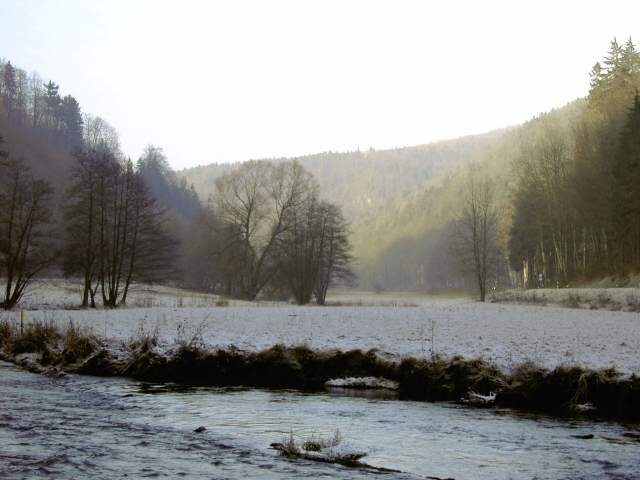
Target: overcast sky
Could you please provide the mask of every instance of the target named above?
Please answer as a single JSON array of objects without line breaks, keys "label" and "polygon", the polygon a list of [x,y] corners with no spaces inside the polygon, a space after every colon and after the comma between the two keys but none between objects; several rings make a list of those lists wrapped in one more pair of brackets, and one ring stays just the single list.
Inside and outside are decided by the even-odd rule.
[{"label": "overcast sky", "polygon": [[20,67],[60,83],[62,93],[75,95],[85,111],[103,117],[118,129],[125,153],[136,158],[148,142],[164,148],[174,168],[274,156],[292,156],[317,152],[405,146],[481,132],[526,121],[539,112],[561,105],[587,93],[590,67],[605,53],[612,37],[640,39],[640,1],[415,1],[258,1],[0,0],[0,56]]}]

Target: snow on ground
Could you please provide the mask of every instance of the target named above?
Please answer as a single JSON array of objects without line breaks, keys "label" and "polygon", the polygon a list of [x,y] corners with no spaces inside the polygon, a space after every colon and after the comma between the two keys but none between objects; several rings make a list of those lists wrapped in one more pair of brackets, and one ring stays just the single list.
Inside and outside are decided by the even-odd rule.
[{"label": "snow on ground", "polygon": [[345,388],[368,389],[377,389],[398,390],[399,386],[398,382],[379,377],[351,377],[331,379],[324,383],[330,387]]},{"label": "snow on ground", "polygon": [[[64,326],[71,320],[78,325],[86,327],[98,336],[126,341],[138,336],[140,331],[151,332],[156,330],[161,343],[172,344],[179,338],[187,341],[198,333],[209,348],[233,346],[246,350],[264,349],[277,344],[293,345],[304,344],[317,349],[378,349],[381,354],[397,360],[405,356],[428,357],[432,354],[448,356],[481,357],[506,370],[529,359],[550,368],[563,364],[574,364],[594,368],[615,367],[624,372],[640,374],[640,313],[588,310],[533,305],[483,304],[469,300],[403,296],[396,304],[417,306],[379,306],[391,296],[360,295],[357,306],[303,307],[277,303],[258,303],[234,302],[228,307],[215,307],[215,297],[153,286],[153,293],[140,293],[165,306],[108,310],[35,310],[24,312],[27,319],[49,320]],[[20,311],[0,313],[0,318],[20,319]],[[44,291],[43,297],[54,298],[55,294]],[[368,299],[378,306],[368,306]],[[210,303],[198,306],[198,301]]]},{"label": "snow on ground", "polygon": [[[127,306],[143,308],[158,307],[214,307],[221,296],[196,292],[188,290],[159,285],[133,284],[128,295]],[[49,279],[35,281],[29,288],[20,303],[20,307],[27,310],[74,309],[80,305],[81,301],[82,282],[80,280]],[[230,304],[235,305],[247,303],[230,299]],[[0,288],[5,286],[0,280]]]},{"label": "snow on ground", "polygon": [[556,289],[552,288],[520,290],[507,290],[492,294],[490,300],[494,302],[517,303],[564,306],[571,308],[578,308],[606,310],[640,311],[640,288],[628,288],[564,288]]}]

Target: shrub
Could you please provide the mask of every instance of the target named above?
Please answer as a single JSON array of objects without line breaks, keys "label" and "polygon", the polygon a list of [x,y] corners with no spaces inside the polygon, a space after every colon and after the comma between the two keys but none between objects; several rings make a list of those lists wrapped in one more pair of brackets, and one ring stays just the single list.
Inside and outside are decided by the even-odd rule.
[{"label": "shrub", "polygon": [[60,334],[52,322],[34,321],[29,323],[23,331],[16,334],[12,340],[10,348],[11,353],[15,354],[36,352],[43,353],[48,351],[48,346],[60,339]]},{"label": "shrub", "polygon": [[15,330],[15,326],[7,320],[2,320],[0,323],[0,348],[10,348],[12,340],[16,333]]},{"label": "shrub", "polygon": [[154,347],[158,346],[159,334],[159,329],[157,326],[152,330],[146,330],[141,322],[136,338],[135,337],[130,340],[128,345],[130,349],[135,350],[139,350],[143,352],[150,351]]},{"label": "shrub", "polygon": [[580,308],[581,306],[582,300],[580,296],[576,294],[572,293],[570,293],[567,297],[567,298],[562,301],[562,305],[569,308]]},{"label": "shrub", "polygon": [[221,297],[216,300],[215,305],[218,307],[225,307],[229,306],[229,301],[228,299],[224,297]]}]

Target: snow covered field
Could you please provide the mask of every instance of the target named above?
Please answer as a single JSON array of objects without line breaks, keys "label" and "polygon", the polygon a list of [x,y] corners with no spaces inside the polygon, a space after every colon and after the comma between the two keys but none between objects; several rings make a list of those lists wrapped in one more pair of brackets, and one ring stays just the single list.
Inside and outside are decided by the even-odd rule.
[{"label": "snow covered field", "polygon": [[604,310],[623,311],[640,311],[640,288],[576,288],[512,290],[507,290],[491,295],[491,302],[565,306],[563,307]]},{"label": "snow covered field", "polygon": [[[139,289],[136,294],[146,302],[145,307],[132,307],[116,310],[76,310],[54,309],[57,290],[67,288],[71,299],[72,287],[61,283],[40,291],[40,297],[32,297],[32,306],[49,304],[49,308],[25,311],[25,318],[52,321],[64,327],[70,320],[91,330],[95,335],[115,340],[129,340],[142,332],[156,331],[162,344],[173,344],[178,339],[189,340],[194,334],[200,334],[206,345],[212,348],[234,345],[240,349],[251,350],[267,348],[279,343],[289,345],[303,344],[320,349],[377,349],[385,356],[399,359],[404,356],[429,357],[432,353],[448,356],[482,357],[505,369],[529,360],[551,368],[566,363],[594,368],[615,367],[624,372],[640,374],[640,313],[590,310],[530,305],[482,304],[468,300],[402,296],[363,294],[350,294],[349,301],[357,306],[301,307],[279,303],[258,303],[232,302],[228,307],[215,307],[215,296],[159,287]],[[0,319],[19,319],[20,311],[0,312]]]},{"label": "snow covered field", "polygon": [[[213,307],[220,296],[164,286],[159,285],[133,284],[128,296],[127,306],[140,308],[159,307]],[[74,281],[59,279],[47,279],[34,282],[20,302],[20,307],[26,310],[77,309],[81,302],[82,283],[78,280]],[[242,304],[246,302],[229,300],[230,304]],[[0,288],[5,287],[0,279]]]}]

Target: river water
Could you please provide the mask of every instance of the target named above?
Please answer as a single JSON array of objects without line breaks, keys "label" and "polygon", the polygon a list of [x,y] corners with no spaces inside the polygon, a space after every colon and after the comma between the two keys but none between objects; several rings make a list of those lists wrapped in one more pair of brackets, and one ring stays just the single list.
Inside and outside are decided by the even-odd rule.
[{"label": "river water", "polygon": [[[56,380],[24,372],[0,361],[0,479],[56,478],[61,479],[168,478],[370,478],[409,479],[433,476],[461,479],[640,479],[640,443],[625,442],[624,432],[637,432],[637,427],[608,423],[574,422],[519,415],[512,412],[462,408],[452,405],[339,395],[244,389],[182,389],[118,379],[71,376]],[[385,474],[305,461],[293,461],[280,458],[268,445],[290,434],[331,436],[337,428],[352,447],[369,452],[366,463],[407,472]],[[194,427],[206,426],[205,433],[193,433]],[[574,437],[593,433],[591,441]]]}]

